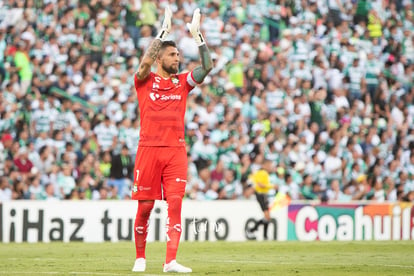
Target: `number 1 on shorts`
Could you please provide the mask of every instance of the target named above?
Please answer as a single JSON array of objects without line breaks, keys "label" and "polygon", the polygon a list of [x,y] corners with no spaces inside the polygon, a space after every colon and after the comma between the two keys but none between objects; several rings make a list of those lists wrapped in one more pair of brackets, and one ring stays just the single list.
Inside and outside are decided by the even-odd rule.
[{"label": "number 1 on shorts", "polygon": [[136,176],[135,180],[137,183],[139,176],[139,169],[137,169],[136,172]]}]

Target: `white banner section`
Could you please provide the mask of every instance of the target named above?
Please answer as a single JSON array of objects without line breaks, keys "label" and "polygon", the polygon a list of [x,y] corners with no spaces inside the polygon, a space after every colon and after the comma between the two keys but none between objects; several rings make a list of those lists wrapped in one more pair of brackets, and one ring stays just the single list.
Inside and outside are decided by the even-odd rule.
[{"label": "white banner section", "polygon": [[[137,207],[137,201],[60,201],[56,202],[38,201],[9,201],[0,204],[0,242],[48,242],[53,241],[114,242],[134,239],[134,224]],[[247,225],[251,226],[255,220],[262,218],[262,213],[257,202],[253,200],[229,201],[192,201],[184,200],[182,211],[182,240],[191,241],[243,241],[247,240],[245,230]],[[147,241],[165,241],[167,211],[166,202],[157,201],[151,215],[148,237]],[[268,228],[269,240],[287,240],[287,225],[288,221],[287,214],[287,206],[272,213],[272,220]],[[261,239],[262,235],[259,231],[257,239]]]}]

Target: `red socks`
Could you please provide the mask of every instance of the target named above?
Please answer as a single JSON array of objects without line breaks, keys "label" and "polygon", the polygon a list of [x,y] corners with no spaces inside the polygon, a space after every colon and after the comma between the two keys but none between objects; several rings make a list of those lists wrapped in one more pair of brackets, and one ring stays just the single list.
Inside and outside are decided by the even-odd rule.
[{"label": "red socks", "polygon": [[180,239],[181,233],[181,216],[182,198],[178,196],[171,196],[167,198],[168,209],[167,228],[167,237],[166,264],[167,264],[176,259],[176,256]]},{"label": "red socks", "polygon": [[[167,229],[167,238],[166,263],[169,263],[176,258],[178,247],[181,235],[181,217],[182,197],[178,196],[172,196],[167,199],[168,208]],[[145,252],[149,218],[154,205],[154,201],[140,201],[138,203],[138,208],[134,226],[134,230],[136,253],[136,258],[145,258]]]},{"label": "red socks", "polygon": [[148,224],[151,211],[154,205],[154,201],[143,201],[139,200],[138,203],[138,208],[137,212],[134,226],[134,230],[136,253],[136,258],[145,258],[145,251],[147,234],[148,228]]}]

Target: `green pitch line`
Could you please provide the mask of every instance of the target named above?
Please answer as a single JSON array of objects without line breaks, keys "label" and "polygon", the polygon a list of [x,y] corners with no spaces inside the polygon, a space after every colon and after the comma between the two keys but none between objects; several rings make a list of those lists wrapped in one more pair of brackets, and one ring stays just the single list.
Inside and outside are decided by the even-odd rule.
[{"label": "green pitch line", "polygon": [[[396,242],[313,242],[309,243],[291,242],[245,242],[241,243],[219,242],[181,243],[178,255],[178,261],[194,270],[193,275],[311,275],[319,276],[324,275],[376,275],[414,275],[414,241]],[[84,243],[0,244],[0,275],[135,275],[131,271],[135,256],[135,250],[132,242],[122,243]],[[162,266],[165,256],[165,243],[148,243],[147,256],[147,271],[140,275],[163,275]]]}]

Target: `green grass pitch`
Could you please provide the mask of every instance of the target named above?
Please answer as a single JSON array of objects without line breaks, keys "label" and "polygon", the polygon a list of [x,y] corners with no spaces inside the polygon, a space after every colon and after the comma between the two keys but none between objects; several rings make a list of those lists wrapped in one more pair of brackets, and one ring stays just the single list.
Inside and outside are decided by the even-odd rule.
[{"label": "green grass pitch", "polygon": [[[414,275],[414,241],[378,242],[251,242],[184,242],[180,244],[177,261],[193,269],[192,275],[313,275],[319,276],[330,275]],[[147,271],[143,273],[132,273],[131,271],[135,257],[135,251],[133,242],[113,243],[20,243],[0,244],[0,275],[162,275],[162,265],[165,255],[165,243],[160,242],[148,243],[147,248]]]}]

